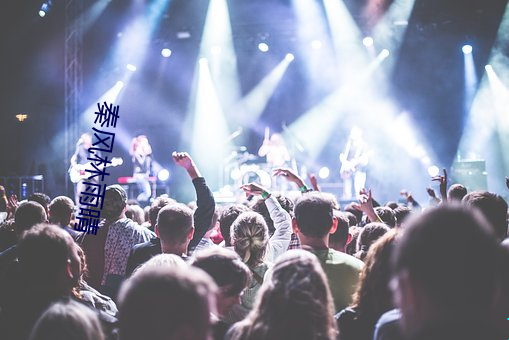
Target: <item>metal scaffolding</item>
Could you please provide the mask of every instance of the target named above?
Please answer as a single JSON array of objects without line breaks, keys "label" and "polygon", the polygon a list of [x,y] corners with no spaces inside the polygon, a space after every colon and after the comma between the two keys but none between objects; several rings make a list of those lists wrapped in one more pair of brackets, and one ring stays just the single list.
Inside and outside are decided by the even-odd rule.
[{"label": "metal scaffolding", "polygon": [[[82,70],[83,38],[83,24],[81,16],[84,0],[66,0],[65,7],[65,109],[65,139],[64,156],[66,168],[70,167],[70,159],[74,151],[74,146],[79,134],[79,115],[81,108],[81,98],[83,85]],[[68,195],[70,193],[69,182],[66,178],[65,185],[65,189]]]}]

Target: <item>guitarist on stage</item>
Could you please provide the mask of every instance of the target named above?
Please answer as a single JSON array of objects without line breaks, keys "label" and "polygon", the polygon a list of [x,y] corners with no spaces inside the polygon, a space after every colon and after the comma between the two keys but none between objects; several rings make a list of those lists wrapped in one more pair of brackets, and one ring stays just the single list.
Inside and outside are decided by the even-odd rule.
[{"label": "guitarist on stage", "polygon": [[[92,136],[88,133],[83,133],[80,137],[76,145],[76,150],[72,157],[70,161],[71,165],[71,170],[76,169],[84,172],[86,163],[87,165],[90,161],[86,159],[90,156],[88,149],[92,146]],[[85,175],[84,178],[75,183],[75,204],[79,207],[79,199],[82,191],[84,191],[86,186],[83,182],[87,182],[96,184],[100,183],[98,177],[95,177],[89,180]],[[100,152],[96,150],[95,154],[101,156]]]},{"label": "guitarist on stage", "polygon": [[[362,137],[362,130],[357,127],[353,127],[343,153],[340,154],[340,161],[341,163],[340,174],[343,180],[343,199],[353,199],[359,193],[361,189],[365,187],[366,179],[366,173],[365,168],[368,163],[368,153],[367,146]],[[355,192],[351,192],[353,188]]]}]

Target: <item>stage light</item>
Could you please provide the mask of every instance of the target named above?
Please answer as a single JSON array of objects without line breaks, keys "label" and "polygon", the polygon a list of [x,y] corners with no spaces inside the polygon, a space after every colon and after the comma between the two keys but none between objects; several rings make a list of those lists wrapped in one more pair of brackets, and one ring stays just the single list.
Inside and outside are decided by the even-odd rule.
[{"label": "stage light", "polygon": [[163,169],[159,171],[157,175],[158,179],[158,180],[163,182],[169,179],[170,175],[169,171],[167,169]]},{"label": "stage light", "polygon": [[389,50],[387,49],[383,49],[380,53],[380,57],[383,59],[387,58],[390,54]]},{"label": "stage light", "polygon": [[464,45],[462,48],[462,52],[465,54],[469,54],[472,53],[473,49],[471,45]]},{"label": "stage light", "polygon": [[45,2],[42,4],[38,13],[41,18],[45,17],[49,10],[51,5],[51,1],[47,1],[49,2]]},{"label": "stage light", "polygon": [[178,39],[187,39],[191,38],[191,32],[186,30],[184,30],[176,33],[177,40]]},{"label": "stage light", "polygon": [[18,121],[21,122],[25,121],[28,117],[28,116],[29,115],[25,114],[19,113],[21,114],[18,114],[15,116]]},{"label": "stage light", "polygon": [[286,71],[290,63],[285,56],[274,69],[261,80],[250,92],[246,94],[235,108],[233,112],[240,112],[238,124],[244,126],[254,126],[260,116],[264,111],[268,103],[275,91]]},{"label": "stage light", "polygon": [[170,57],[172,53],[171,49],[165,48],[161,50],[161,55],[166,58]]},{"label": "stage light", "polygon": [[289,62],[293,61],[295,57],[294,56],[292,53],[287,53],[285,57],[285,60]]},{"label": "stage light", "polygon": [[369,47],[373,46],[374,42],[372,37],[365,37],[363,40],[363,44],[365,47]]},{"label": "stage light", "polygon": [[137,69],[135,65],[131,64],[127,64],[126,67],[129,71],[135,72]]},{"label": "stage light", "polygon": [[208,62],[207,58],[203,57],[202,56],[199,60],[200,65],[203,66],[207,65],[208,63]]},{"label": "stage light", "polygon": [[485,70],[488,72],[493,72],[493,68],[492,65],[489,64],[485,66]]},{"label": "stage light", "polygon": [[122,89],[124,86],[125,85],[123,81],[117,81],[116,86],[117,87],[120,89]]},{"label": "stage light", "polygon": [[432,177],[438,176],[440,172],[440,168],[435,165],[432,166],[428,167],[428,174]]},{"label": "stage light", "polygon": [[211,49],[211,53],[214,55],[219,55],[221,52],[221,47],[216,45],[217,46],[212,46]]},{"label": "stage light", "polygon": [[230,175],[231,179],[232,179],[236,181],[242,178],[242,172],[239,168],[235,168],[231,171]]},{"label": "stage light", "polygon": [[258,49],[262,52],[267,52],[269,50],[269,46],[265,43],[263,42],[258,44]]},{"label": "stage light", "polygon": [[311,44],[312,48],[315,49],[320,49],[322,46],[322,42],[319,40],[313,40]]},{"label": "stage light", "polygon": [[320,169],[318,174],[321,179],[327,179],[329,177],[330,173],[330,171],[328,167],[323,167]]}]

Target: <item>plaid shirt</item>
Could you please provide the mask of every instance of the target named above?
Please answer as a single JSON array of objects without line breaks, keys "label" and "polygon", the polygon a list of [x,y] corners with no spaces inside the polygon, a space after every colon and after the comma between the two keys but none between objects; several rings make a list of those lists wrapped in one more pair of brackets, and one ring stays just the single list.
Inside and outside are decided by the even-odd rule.
[{"label": "plaid shirt", "polygon": [[295,249],[301,249],[301,246],[300,241],[296,234],[292,233],[291,236],[291,240],[289,245],[288,250]]}]

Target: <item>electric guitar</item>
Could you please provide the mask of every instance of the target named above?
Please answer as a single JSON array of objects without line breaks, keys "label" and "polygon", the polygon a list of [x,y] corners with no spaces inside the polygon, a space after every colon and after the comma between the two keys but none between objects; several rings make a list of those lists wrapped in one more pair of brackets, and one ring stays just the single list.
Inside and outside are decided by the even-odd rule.
[{"label": "electric guitar", "polygon": [[[77,164],[70,167],[69,171],[69,177],[72,183],[77,183],[82,180],[86,179],[91,176],[90,172],[86,172],[87,169],[93,169],[92,165],[93,161],[83,164]],[[123,159],[119,157],[115,157],[111,159],[111,163],[101,167],[101,168],[114,167],[118,166],[123,164]]]},{"label": "electric guitar", "polygon": [[362,167],[368,164],[368,155],[362,155],[358,157],[348,160],[346,156],[342,153],[341,155],[340,153],[340,160],[341,164],[340,173],[343,178],[347,178],[351,176],[352,174],[356,172],[358,167]]}]

